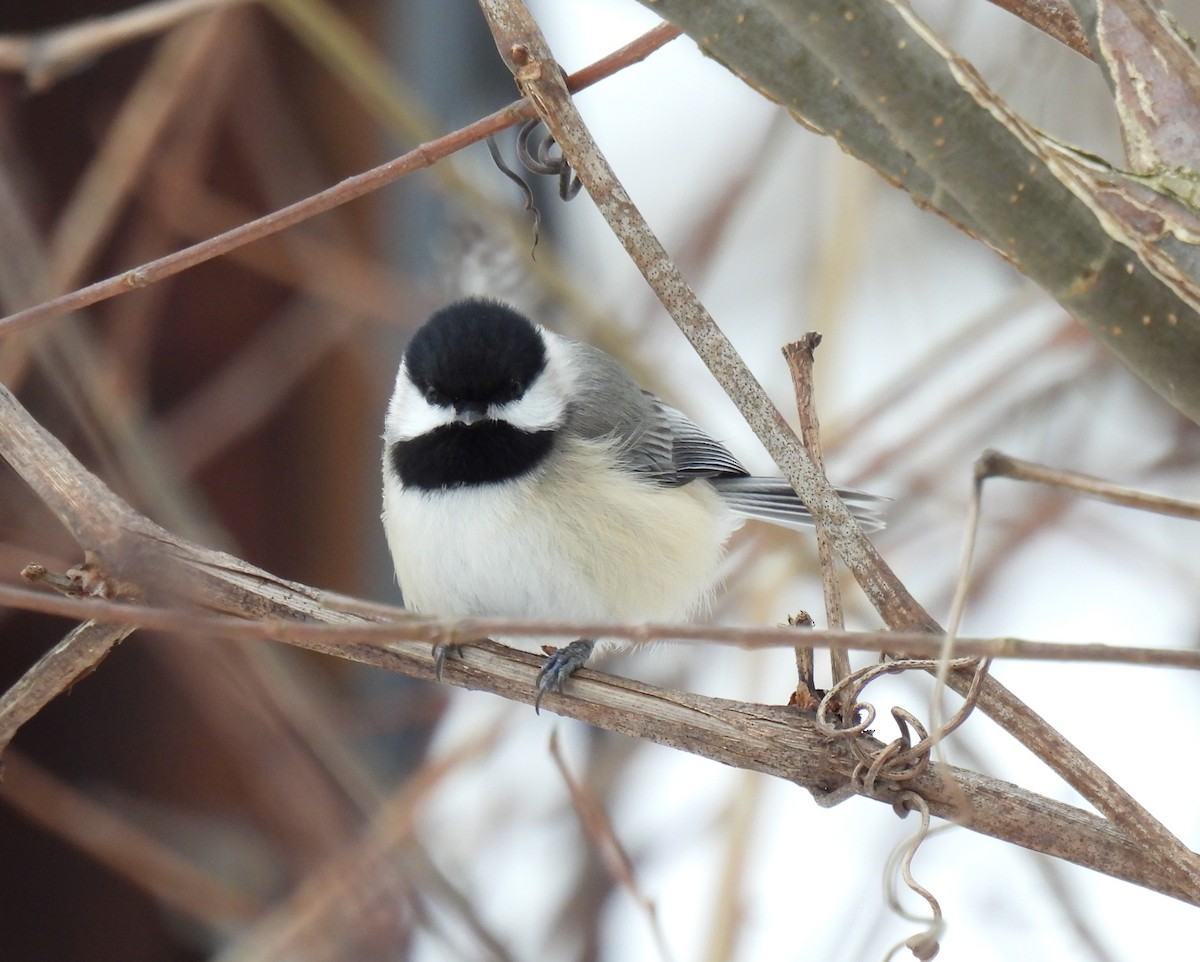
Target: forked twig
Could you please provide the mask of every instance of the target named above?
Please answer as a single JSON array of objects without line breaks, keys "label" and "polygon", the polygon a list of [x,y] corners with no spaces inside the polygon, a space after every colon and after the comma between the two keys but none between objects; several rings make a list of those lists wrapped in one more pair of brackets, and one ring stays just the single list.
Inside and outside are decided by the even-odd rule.
[{"label": "forked twig", "polygon": [[[801,433],[805,448],[817,469],[824,474],[819,422],[816,410],[813,371],[814,352],[821,342],[821,334],[810,332],[797,341],[787,345],[782,349],[792,377],[797,403]],[[844,616],[836,566],[837,561],[828,536],[822,527],[818,526],[816,534],[822,585],[828,627],[833,630],[844,630]],[[832,683],[836,685],[850,674],[851,668],[846,650],[830,648]],[[850,715],[845,713],[843,721],[849,721]]]}]

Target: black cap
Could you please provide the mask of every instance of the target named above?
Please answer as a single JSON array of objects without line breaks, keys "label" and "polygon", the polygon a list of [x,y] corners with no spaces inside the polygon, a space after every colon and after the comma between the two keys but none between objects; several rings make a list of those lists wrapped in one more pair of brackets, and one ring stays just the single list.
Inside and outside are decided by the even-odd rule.
[{"label": "black cap", "polygon": [[473,408],[512,401],[522,396],[546,365],[546,351],[541,335],[529,319],[511,307],[492,300],[473,298],[453,303],[437,311],[413,336],[405,355],[408,377],[431,403],[460,408]]}]

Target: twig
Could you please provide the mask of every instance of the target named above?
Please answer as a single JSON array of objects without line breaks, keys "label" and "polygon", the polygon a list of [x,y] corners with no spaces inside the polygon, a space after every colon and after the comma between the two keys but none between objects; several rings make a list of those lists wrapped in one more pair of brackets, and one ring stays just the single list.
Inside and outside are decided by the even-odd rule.
[{"label": "twig", "polygon": [[[801,435],[810,458],[824,472],[819,449],[812,446],[820,442],[812,436],[819,431],[813,410],[814,402],[811,373],[813,338],[819,343],[820,335],[813,332],[805,336],[804,343],[797,341],[784,346],[782,351],[792,376],[800,423]],[[844,629],[839,592],[835,600],[830,593],[831,586],[836,593],[835,575],[829,542],[822,527],[817,527],[818,555],[826,613],[826,625],[833,630]],[[815,656],[814,647],[811,643],[795,648],[798,677],[795,699],[798,706],[806,710],[815,699],[819,704],[815,676]],[[831,664],[848,665],[845,653],[830,648]],[[835,684],[848,671],[833,679]]]},{"label": "twig", "polygon": [[[328,597],[318,589],[277,579],[264,572],[256,572],[263,582],[294,592],[295,611],[285,616],[286,597],[276,598],[281,611],[259,617],[224,615],[186,609],[87,599],[61,599],[36,591],[0,584],[0,606],[71,618],[86,618],[101,623],[201,636],[212,635],[243,642],[269,640],[315,649],[325,643],[385,647],[388,641],[420,643],[425,648],[436,641],[505,637],[538,639],[591,634],[644,646],[667,642],[698,645],[725,644],[744,649],[795,648],[794,627],[739,627],[711,624],[635,624],[474,619],[443,621],[418,617],[403,609],[350,599],[351,605],[325,603],[316,611],[330,615],[346,612],[341,622],[325,617],[322,622],[289,620],[302,614],[312,617],[311,605]],[[959,637],[954,651],[961,657],[1104,664],[1200,670],[1200,650],[1085,643],[1037,641],[1007,637]],[[942,650],[942,637],[925,632],[813,631],[811,637],[816,646],[936,659]],[[417,677],[432,677],[432,668]]]},{"label": "twig", "polygon": [[[235,249],[228,254],[231,260],[268,279],[304,293],[309,299],[328,304],[334,311],[364,315],[373,322],[395,324],[398,304],[414,296],[411,286],[398,279],[396,272],[381,261],[329,240],[308,228],[287,232],[285,250],[270,244],[251,245]],[[168,158],[149,172],[153,212],[179,237],[190,240],[214,235],[253,218],[253,210],[199,183],[183,180]]]},{"label": "twig", "polygon": [[[349,178],[332,187],[217,236],[80,289],[0,319],[0,335],[9,334],[83,308],[128,291],[143,288],[240,247],[311,218],[389,184],[417,170],[428,167],[452,153],[516,123],[535,116],[535,109],[522,99],[452,133],[422,145],[396,159]],[[665,23],[571,78],[572,89],[579,90],[639,60],[679,35],[678,29]]]},{"label": "twig", "polygon": [[1083,497],[1107,503],[1188,520],[1200,520],[1200,503],[1153,494],[1114,484],[1092,476],[1062,469],[1055,469],[1009,456],[994,450],[988,450],[981,455],[976,466],[976,477],[980,480],[1003,477],[1042,484],[1068,491]]},{"label": "twig", "polygon": [[[814,351],[821,341],[821,334],[811,331],[800,339],[785,346],[782,351],[792,377],[797,402],[801,434],[805,448],[817,469],[824,475],[819,422],[816,410],[813,374]],[[844,630],[844,619],[840,589],[837,578],[836,559],[826,532],[818,525],[817,542],[828,628],[835,630]],[[832,683],[834,687],[852,671],[845,649],[830,648]]]}]

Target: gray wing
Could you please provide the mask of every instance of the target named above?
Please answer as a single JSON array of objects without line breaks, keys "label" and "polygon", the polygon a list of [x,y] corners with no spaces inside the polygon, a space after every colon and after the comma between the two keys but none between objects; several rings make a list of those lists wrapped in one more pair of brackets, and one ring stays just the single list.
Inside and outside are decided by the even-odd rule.
[{"label": "gray wing", "polygon": [[[809,510],[784,478],[752,477],[738,460],[723,446],[676,409],[642,389],[619,362],[590,345],[576,343],[571,346],[578,352],[576,367],[576,397],[588,399],[586,404],[576,403],[569,411],[566,430],[582,438],[614,441],[619,459],[630,470],[661,486],[678,487],[703,478],[711,483],[731,510],[744,516],[791,528],[811,527],[813,523]],[[868,531],[885,527],[879,513],[889,500],[852,489],[837,489],[853,513]]]},{"label": "gray wing", "polygon": [[663,486],[680,486],[695,480],[724,476],[745,477],[749,473],[725,447],[713,439],[681,413],[640,387],[624,367],[604,352],[588,344],[572,344],[574,352],[575,392],[577,400],[569,409],[566,428],[571,434],[592,440],[612,441],[622,464],[635,473]]}]

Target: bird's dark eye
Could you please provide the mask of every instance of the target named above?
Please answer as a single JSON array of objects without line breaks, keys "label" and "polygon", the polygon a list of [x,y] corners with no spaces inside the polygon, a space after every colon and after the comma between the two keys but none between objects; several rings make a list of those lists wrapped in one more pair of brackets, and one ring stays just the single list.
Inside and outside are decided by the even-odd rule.
[{"label": "bird's dark eye", "polygon": [[520,397],[523,391],[523,386],[521,380],[514,377],[510,382],[509,385],[511,393],[514,398]]},{"label": "bird's dark eye", "polygon": [[432,405],[442,406],[446,404],[446,399],[442,392],[435,387],[431,385],[424,390],[424,397],[426,401]]}]

